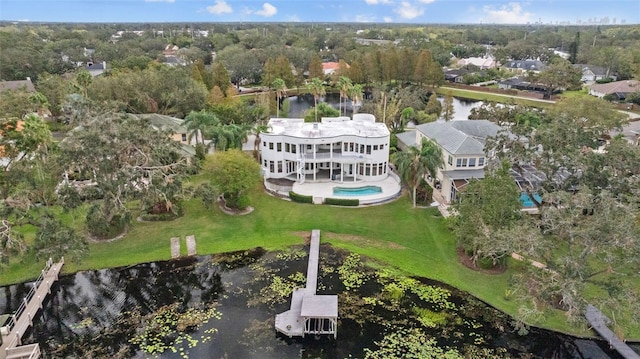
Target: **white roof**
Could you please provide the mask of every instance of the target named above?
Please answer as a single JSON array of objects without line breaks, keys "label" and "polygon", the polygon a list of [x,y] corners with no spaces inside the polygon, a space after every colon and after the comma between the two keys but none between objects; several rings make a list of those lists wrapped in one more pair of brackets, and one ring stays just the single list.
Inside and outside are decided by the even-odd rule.
[{"label": "white roof", "polygon": [[374,122],[376,118],[372,115],[362,114],[356,114],[352,120],[347,117],[323,118],[321,123],[305,123],[303,119],[277,118],[272,118],[269,122],[270,131],[265,135],[280,135],[301,138],[314,138],[335,137],[349,135],[364,137],[386,137],[390,135],[388,128],[384,123]]}]

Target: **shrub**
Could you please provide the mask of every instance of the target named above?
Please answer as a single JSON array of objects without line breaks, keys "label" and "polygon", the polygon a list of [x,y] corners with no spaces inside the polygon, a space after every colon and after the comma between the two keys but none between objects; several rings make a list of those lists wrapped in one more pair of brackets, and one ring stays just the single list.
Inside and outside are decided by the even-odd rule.
[{"label": "shrub", "polygon": [[101,239],[106,239],[115,237],[124,232],[131,219],[130,214],[126,212],[116,214],[112,217],[111,221],[107,221],[100,205],[94,204],[88,211],[85,222],[88,231],[93,235]]},{"label": "shrub", "polygon": [[329,205],[350,206],[358,206],[359,204],[359,199],[351,199],[331,198],[325,198],[324,203],[325,204]]},{"label": "shrub", "polygon": [[311,196],[309,196],[298,194],[292,191],[290,191],[289,194],[290,199],[295,202],[302,203],[313,203],[313,197]]}]

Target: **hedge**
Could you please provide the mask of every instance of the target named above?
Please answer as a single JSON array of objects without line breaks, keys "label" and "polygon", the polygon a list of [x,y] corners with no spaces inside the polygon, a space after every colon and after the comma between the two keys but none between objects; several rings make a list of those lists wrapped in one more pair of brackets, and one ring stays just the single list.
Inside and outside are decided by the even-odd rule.
[{"label": "hedge", "polygon": [[324,203],[325,204],[330,205],[351,206],[358,206],[359,204],[359,199],[352,199],[332,198],[325,198]]},{"label": "hedge", "polygon": [[313,197],[311,196],[309,196],[298,194],[292,191],[290,191],[289,194],[290,199],[295,202],[302,203],[313,203]]}]

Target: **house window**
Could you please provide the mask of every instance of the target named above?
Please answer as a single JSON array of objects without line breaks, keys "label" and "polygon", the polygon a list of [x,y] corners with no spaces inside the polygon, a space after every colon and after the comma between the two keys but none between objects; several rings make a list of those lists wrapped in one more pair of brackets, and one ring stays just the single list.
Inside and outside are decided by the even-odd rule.
[{"label": "house window", "polygon": [[360,145],[360,149],[359,153],[364,153],[364,148],[365,146],[364,145]]},{"label": "house window", "polygon": [[476,158],[469,158],[469,167],[475,167],[476,165]]},{"label": "house window", "polygon": [[467,158],[459,158],[457,159],[456,160],[456,167],[467,167]]},{"label": "house window", "polygon": [[378,149],[378,145],[374,145],[373,148],[374,151],[377,151]]},{"label": "house window", "polygon": [[366,176],[370,176],[371,174],[371,169],[370,165],[366,165],[365,170],[365,174]]},{"label": "house window", "polygon": [[269,169],[270,173],[274,173],[274,169],[275,169],[274,165],[274,161],[270,161],[269,164]]},{"label": "house window", "polygon": [[480,167],[484,167],[484,163],[485,159],[484,157],[480,157],[478,160],[478,166]]},{"label": "house window", "polygon": [[277,143],[277,152],[281,152],[282,150],[282,143],[278,142],[280,143]]},{"label": "house window", "polygon": [[366,154],[371,154],[371,147],[372,147],[371,145],[367,145],[366,148]]},{"label": "house window", "polygon": [[312,149],[312,145],[307,145],[306,149],[307,147],[307,150],[311,150]]},{"label": "house window", "polygon": [[447,162],[449,165],[453,165],[453,159],[451,155],[448,155],[448,158]]},{"label": "house window", "polygon": [[296,145],[292,145],[291,147],[292,151],[292,153],[295,153],[293,154],[297,153],[296,150],[297,152],[297,147]]},{"label": "house window", "polygon": [[263,141],[263,147],[266,147],[267,146],[266,141]]},{"label": "house window", "polygon": [[282,161],[278,161],[277,164],[278,162],[278,173],[282,173],[283,168],[282,163]]},{"label": "house window", "polygon": [[185,133],[181,134],[182,140],[184,142],[188,141],[187,140],[187,134],[183,134]]},{"label": "house window", "polygon": [[269,150],[273,150],[274,149],[274,145],[271,141],[269,144]]},{"label": "house window", "polygon": [[285,152],[291,152],[290,149],[290,145],[291,144],[287,143],[285,145]]},{"label": "house window", "polygon": [[378,174],[378,170],[379,166],[374,164],[372,168],[372,176],[377,176]]},{"label": "house window", "polygon": [[354,150],[354,143],[349,143],[349,151],[353,152]]}]

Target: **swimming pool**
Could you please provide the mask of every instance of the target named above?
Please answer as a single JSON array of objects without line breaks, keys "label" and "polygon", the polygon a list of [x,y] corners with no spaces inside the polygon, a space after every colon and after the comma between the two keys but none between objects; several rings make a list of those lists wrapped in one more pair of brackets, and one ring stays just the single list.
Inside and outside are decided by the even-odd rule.
[{"label": "swimming pool", "polygon": [[[530,197],[526,192],[521,192],[519,199],[523,206],[523,207],[527,208],[531,208],[536,207],[535,203],[533,201]],[[534,199],[538,202],[542,202],[542,198],[538,193],[534,193],[533,195]]]},{"label": "swimming pool", "polygon": [[378,194],[382,193],[382,188],[377,186],[364,186],[362,187],[356,187],[352,188],[346,187],[333,187],[333,195],[344,196],[364,196]]}]

